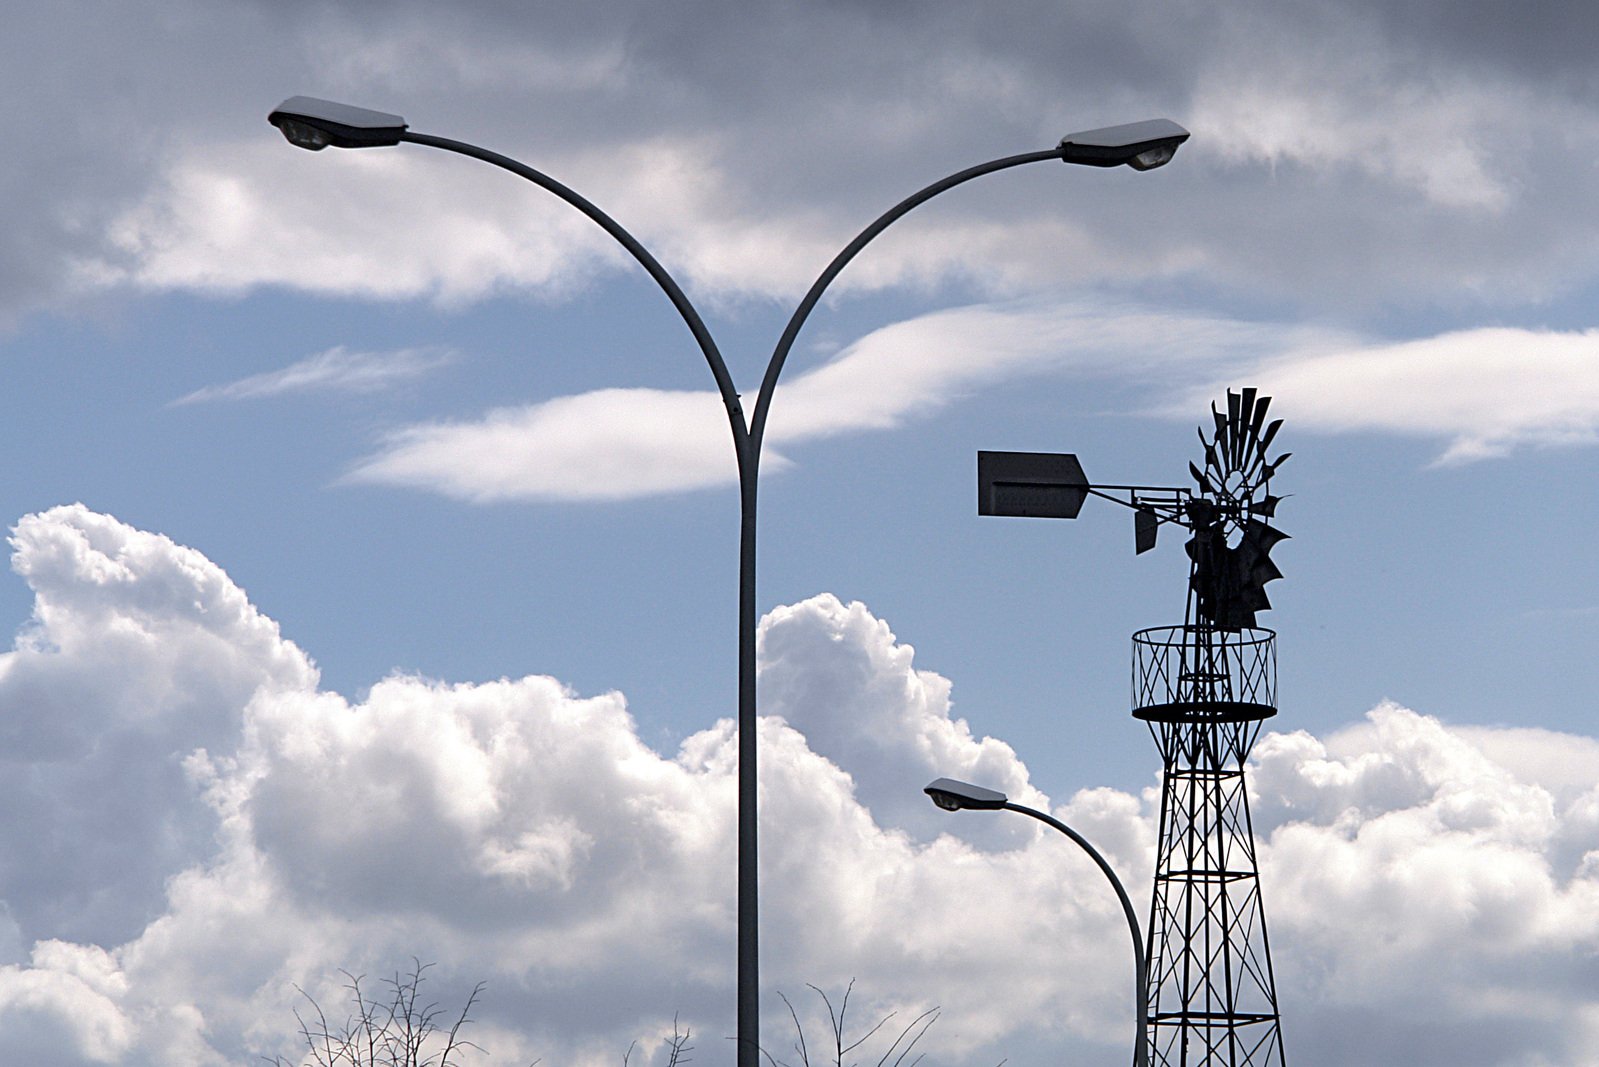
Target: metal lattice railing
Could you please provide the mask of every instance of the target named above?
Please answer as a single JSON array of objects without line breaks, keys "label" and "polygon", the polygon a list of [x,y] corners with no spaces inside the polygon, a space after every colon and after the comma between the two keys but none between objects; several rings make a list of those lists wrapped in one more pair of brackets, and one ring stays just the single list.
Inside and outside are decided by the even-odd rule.
[{"label": "metal lattice railing", "polygon": [[1277,695],[1275,631],[1250,627],[1236,632],[1186,625],[1144,629],[1133,635],[1132,703],[1134,715],[1146,720],[1190,722],[1208,721],[1223,722],[1266,718],[1275,712]]}]

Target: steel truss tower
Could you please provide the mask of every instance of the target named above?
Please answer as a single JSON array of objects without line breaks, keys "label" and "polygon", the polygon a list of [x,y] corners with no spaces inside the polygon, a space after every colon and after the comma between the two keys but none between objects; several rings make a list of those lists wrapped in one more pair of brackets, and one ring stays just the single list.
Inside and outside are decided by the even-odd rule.
[{"label": "steel truss tower", "polygon": [[1275,714],[1275,635],[1269,630],[1249,628],[1233,634],[1197,624],[1143,631],[1134,636],[1134,715],[1147,722],[1164,761],[1159,839],[1147,940],[1149,1063],[1158,1067],[1285,1067],[1279,1016],[1243,766],[1263,720]]}]

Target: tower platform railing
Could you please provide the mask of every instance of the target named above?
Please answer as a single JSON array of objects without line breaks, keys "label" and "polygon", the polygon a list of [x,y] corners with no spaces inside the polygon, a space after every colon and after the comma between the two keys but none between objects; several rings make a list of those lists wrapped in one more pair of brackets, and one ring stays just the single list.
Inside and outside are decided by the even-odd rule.
[{"label": "tower platform railing", "polygon": [[1276,715],[1277,679],[1275,631],[1251,627],[1235,632],[1194,625],[1148,628],[1133,634],[1132,715],[1150,723],[1235,723],[1261,720]]}]

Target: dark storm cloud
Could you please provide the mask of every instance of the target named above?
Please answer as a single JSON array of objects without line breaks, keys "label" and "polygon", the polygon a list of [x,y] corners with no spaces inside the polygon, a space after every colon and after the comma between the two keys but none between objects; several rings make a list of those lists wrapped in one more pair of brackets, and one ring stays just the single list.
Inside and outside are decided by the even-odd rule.
[{"label": "dark storm cloud", "polygon": [[[953,197],[925,215],[951,236],[918,267],[887,268],[875,285],[956,276],[1005,290],[1179,278],[1320,313],[1351,304],[1466,300],[1503,308],[1573,288],[1595,269],[1588,205],[1599,141],[1590,64],[1599,16],[1578,5],[1404,4],[1272,5],[1246,0],[1196,7],[1158,3],[757,3],[451,4],[296,3],[201,5],[172,0],[133,11],[89,5],[22,10],[9,20],[0,85],[15,102],[0,124],[17,153],[0,180],[7,240],[0,252],[0,306],[17,312],[84,288],[130,280],[158,287],[244,286],[269,282],[325,288],[326,280],[277,267],[192,262],[214,242],[215,203],[174,213],[172,187],[202,158],[206,183],[237,179],[246,195],[304,196],[235,151],[269,140],[262,113],[290,93],[330,96],[404,113],[418,129],[464,137],[564,168],[611,166],[632,220],[709,289],[736,287],[741,270],[710,265],[755,229],[768,262],[806,234],[839,241],[921,181],[982,158],[1050,145],[1065,131],[1166,113],[1195,129],[1180,166],[1150,178],[1008,176],[987,195]],[[650,154],[669,147],[706,169],[690,181],[718,182],[699,214],[662,200]],[[157,247],[188,255],[186,270],[152,267]],[[548,278],[486,277],[482,285],[540,285]],[[796,283],[755,279],[746,288],[760,294]],[[227,258],[248,259],[251,240]]]},{"label": "dark storm cloud", "polygon": [[1489,0],[1409,0],[1399,3],[1365,0],[1358,9],[1384,27],[1385,32],[1421,54],[1445,56],[1542,83],[1591,100],[1599,90],[1599,74],[1594,65],[1594,43],[1599,40],[1599,9],[1590,4],[1565,0],[1510,4]]}]

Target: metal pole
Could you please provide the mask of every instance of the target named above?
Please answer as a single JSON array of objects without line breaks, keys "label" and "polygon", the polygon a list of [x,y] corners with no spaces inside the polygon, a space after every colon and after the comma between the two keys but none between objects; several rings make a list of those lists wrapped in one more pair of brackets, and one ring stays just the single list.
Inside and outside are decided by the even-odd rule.
[{"label": "metal pole", "polygon": [[737,995],[737,1067],[759,1067],[757,732],[756,680],[758,481],[761,446],[772,395],[783,366],[801,328],[833,280],[867,244],[906,213],[935,196],[982,175],[1028,163],[1066,158],[1064,147],[1006,157],[960,171],[923,188],[883,214],[841,251],[812,285],[793,314],[768,363],[752,418],[746,421],[738,393],[712,335],[680,286],[645,247],[612,217],[563,183],[517,160],[465,142],[403,130],[399,140],[472,157],[514,173],[566,201],[610,234],[646,269],[687,324],[711,370],[728,415],[737,458],[740,495],[738,705]]},{"label": "metal pole", "polygon": [[1137,1024],[1134,1057],[1135,1067],[1147,1067],[1147,1027],[1148,1005],[1147,967],[1143,940],[1138,920],[1129,897],[1122,883],[1106,860],[1085,838],[1064,823],[1041,811],[1007,801],[1003,808],[1027,815],[1049,825],[1071,839],[1090,856],[1109,880],[1121,903],[1131,936],[1135,963],[1135,1001]]}]

